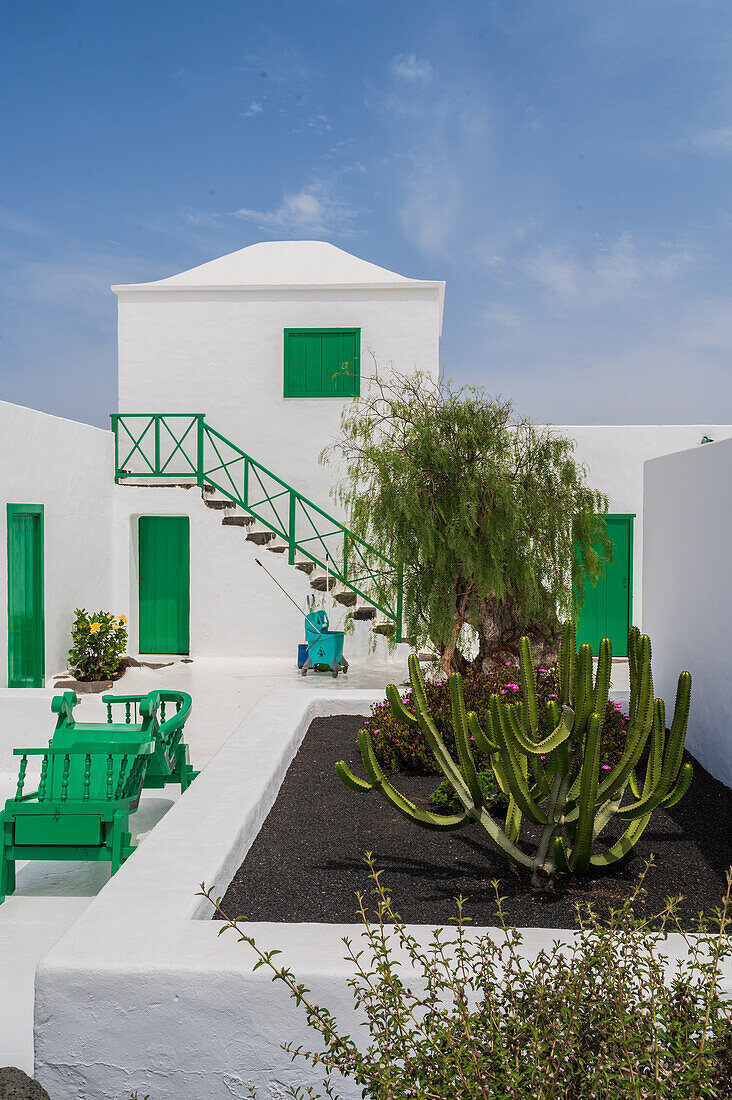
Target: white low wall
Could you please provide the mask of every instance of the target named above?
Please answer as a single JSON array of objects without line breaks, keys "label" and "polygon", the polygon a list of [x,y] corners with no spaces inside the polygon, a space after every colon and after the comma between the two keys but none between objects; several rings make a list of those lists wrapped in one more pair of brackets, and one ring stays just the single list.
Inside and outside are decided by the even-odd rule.
[{"label": "white low wall", "polygon": [[714,775],[732,788],[732,687],[730,683],[732,628],[732,585],[729,578],[732,558],[732,438],[657,459],[645,464],[644,501],[646,534],[643,563],[644,583],[644,627],[653,641],[653,661],[656,691],[666,699],[668,710],[673,699],[679,672],[686,668],[692,673],[692,703],[687,742],[690,752]]},{"label": "white low wall", "polygon": [[[40,964],[36,976],[36,1075],[54,1100],[118,1100],[135,1089],[157,1100],[220,1100],[247,1096],[250,1083],[258,1087],[261,1100],[282,1098],[286,1087],[318,1083],[317,1075],[299,1061],[293,1065],[279,1047],[285,1040],[314,1048],[316,1039],[281,983],[273,983],[263,968],[253,973],[254,953],[230,934],[219,937],[220,923],[210,921],[210,904],[195,895],[202,882],[222,895],[272,806],[288,766],[313,718],[333,713],[364,713],[382,693],[354,692],[309,699],[289,693],[259,704],[135,853]],[[279,957],[310,990],[315,1001],[329,1007],[352,1035],[355,1024],[342,936],[358,934],[354,925],[250,923],[247,929],[263,948],[283,948]],[[555,929],[523,929],[526,955],[572,939],[573,933]],[[670,936],[665,951],[672,960],[686,953],[683,937]],[[360,1092],[351,1082],[337,1091],[354,1100]],[[429,928],[412,929],[423,943],[429,939]],[[725,988],[732,992],[732,966],[725,977]]]}]

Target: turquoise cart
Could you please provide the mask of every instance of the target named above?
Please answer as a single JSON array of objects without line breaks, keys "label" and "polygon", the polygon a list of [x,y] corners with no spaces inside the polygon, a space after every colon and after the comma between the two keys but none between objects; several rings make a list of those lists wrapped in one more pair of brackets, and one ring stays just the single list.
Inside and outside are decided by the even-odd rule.
[{"label": "turquoise cart", "polygon": [[301,670],[304,677],[310,669],[332,672],[333,677],[337,677],[339,671],[348,673],[348,663],[343,655],[344,631],[329,630],[329,620],[325,610],[321,609],[309,613],[305,618],[305,630],[307,650],[307,657]]}]

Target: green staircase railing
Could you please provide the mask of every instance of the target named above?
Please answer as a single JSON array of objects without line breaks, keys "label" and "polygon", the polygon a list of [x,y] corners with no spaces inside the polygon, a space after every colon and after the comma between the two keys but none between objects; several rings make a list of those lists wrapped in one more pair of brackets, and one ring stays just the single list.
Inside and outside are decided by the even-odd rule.
[{"label": "green staircase railing", "polygon": [[[119,413],[110,415],[115,436],[115,480],[136,479],[195,479],[198,487],[211,486],[254,517],[288,544],[288,562],[294,565],[297,554],[328,570],[337,581],[357,594],[395,624],[396,641],[402,641],[402,580],[399,566],[206,423],[205,413]],[[386,596],[387,588],[397,593],[393,600]]]}]

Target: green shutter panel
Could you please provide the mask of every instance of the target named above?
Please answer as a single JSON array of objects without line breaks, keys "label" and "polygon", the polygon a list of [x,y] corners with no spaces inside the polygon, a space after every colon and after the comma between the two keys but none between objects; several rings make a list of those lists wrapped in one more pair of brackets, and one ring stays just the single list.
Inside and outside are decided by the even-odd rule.
[{"label": "green shutter panel", "polygon": [[360,329],[327,329],[319,330],[287,329],[284,338],[284,397],[333,397],[356,396],[360,393]]}]

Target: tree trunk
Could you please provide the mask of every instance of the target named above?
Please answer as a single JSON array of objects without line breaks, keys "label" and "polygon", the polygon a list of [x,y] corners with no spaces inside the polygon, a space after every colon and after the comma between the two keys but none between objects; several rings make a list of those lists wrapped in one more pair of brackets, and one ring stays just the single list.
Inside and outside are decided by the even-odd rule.
[{"label": "tree trunk", "polygon": [[535,666],[547,668],[556,663],[561,632],[559,621],[555,616],[553,622],[543,623],[527,620],[521,613],[519,603],[509,597],[499,602],[494,596],[484,599],[474,626],[479,637],[479,650],[471,665],[477,671],[489,673],[511,661],[517,663],[519,656],[519,640],[525,634],[530,641]]}]

